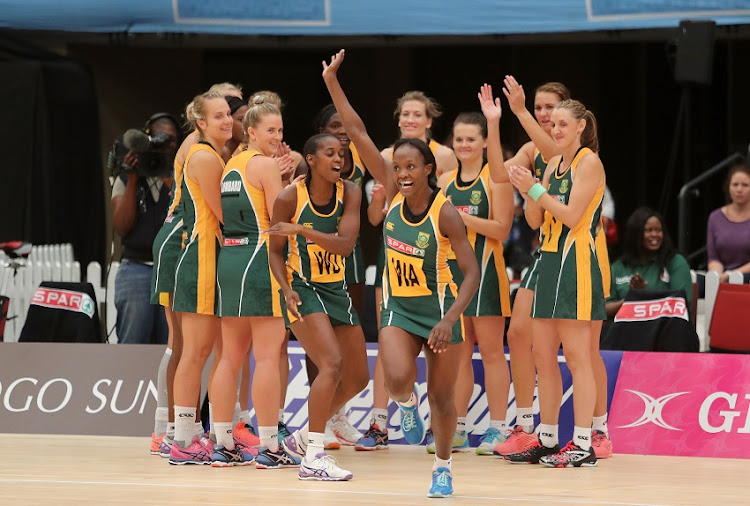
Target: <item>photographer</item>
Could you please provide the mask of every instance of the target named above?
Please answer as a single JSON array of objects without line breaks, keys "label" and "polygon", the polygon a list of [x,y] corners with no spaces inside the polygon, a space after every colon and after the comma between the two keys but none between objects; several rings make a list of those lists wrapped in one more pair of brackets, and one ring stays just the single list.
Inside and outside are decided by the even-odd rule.
[{"label": "photographer", "polygon": [[128,344],[167,344],[168,328],[164,312],[161,307],[150,304],[151,281],[153,267],[152,244],[165,219],[169,204],[172,179],[172,166],[178,142],[179,124],[171,115],[160,113],[150,117],[142,131],[129,129],[123,136],[122,142],[116,141],[110,154],[110,167],[116,177],[112,190],[113,229],[122,238],[122,258],[115,280],[115,304],[117,311],[116,329],[119,343]]}]

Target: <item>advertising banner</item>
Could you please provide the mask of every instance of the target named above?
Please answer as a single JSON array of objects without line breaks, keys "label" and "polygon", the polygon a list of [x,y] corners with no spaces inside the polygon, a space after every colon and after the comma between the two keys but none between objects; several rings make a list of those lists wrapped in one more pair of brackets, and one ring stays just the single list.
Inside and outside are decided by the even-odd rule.
[{"label": "advertising banner", "polygon": [[618,453],[714,457],[745,458],[750,454],[750,356],[721,354],[660,353],[626,352],[623,357],[609,420],[609,430]]}]

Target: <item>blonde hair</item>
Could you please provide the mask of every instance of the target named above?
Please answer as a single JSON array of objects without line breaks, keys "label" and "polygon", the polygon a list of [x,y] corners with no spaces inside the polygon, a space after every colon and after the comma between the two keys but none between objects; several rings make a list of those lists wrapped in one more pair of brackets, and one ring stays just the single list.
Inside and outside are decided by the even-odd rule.
[{"label": "blonde hair", "polygon": [[250,107],[243,117],[242,125],[245,132],[251,127],[255,127],[260,122],[264,116],[271,114],[281,116],[281,113],[278,107],[270,103],[261,103],[261,104]]},{"label": "blonde hair", "polygon": [[225,100],[224,96],[221,92],[214,90],[209,90],[209,91],[195,97],[187,106],[185,112],[185,116],[190,127],[199,131],[201,139],[203,136],[203,132],[198,123],[199,120],[205,120],[205,105],[207,101],[217,99]]},{"label": "blonde hair", "polygon": [[394,111],[394,117],[397,118],[400,116],[404,103],[408,101],[418,101],[424,104],[427,118],[434,119],[439,117],[443,114],[440,105],[432,98],[427,96],[424,92],[416,90],[411,91],[407,91],[403,96],[398,99],[396,108]]},{"label": "blonde hair", "polygon": [[251,107],[263,104],[270,104],[276,106],[280,111],[284,105],[280,96],[275,92],[267,90],[261,90],[253,93],[248,101],[248,105]]},{"label": "blonde hair", "polygon": [[560,101],[569,100],[571,99],[571,94],[568,88],[563,84],[559,82],[547,82],[537,87],[535,91],[535,95],[541,92],[552,93],[558,96]]},{"label": "blonde hair", "polygon": [[581,145],[590,149],[598,154],[599,146],[596,118],[593,113],[584,106],[580,101],[568,99],[558,103],[555,109],[565,109],[569,111],[572,117],[578,121],[582,119],[586,120],[586,125],[581,135]]},{"label": "blonde hair", "polygon": [[223,96],[232,94],[233,91],[239,94],[239,98],[242,98],[242,89],[241,85],[237,84],[233,84],[228,82],[218,83],[213,85],[209,88],[208,92],[218,92]]}]

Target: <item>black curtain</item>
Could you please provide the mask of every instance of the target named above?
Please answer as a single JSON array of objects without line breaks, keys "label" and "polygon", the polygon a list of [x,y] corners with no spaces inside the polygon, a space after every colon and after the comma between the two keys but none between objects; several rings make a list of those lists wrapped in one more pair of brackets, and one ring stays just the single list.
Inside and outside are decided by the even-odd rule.
[{"label": "black curtain", "polygon": [[105,216],[103,192],[103,175],[100,154],[97,105],[92,75],[87,68],[75,61],[45,53],[35,54],[31,51],[18,51],[0,39],[0,95],[4,100],[5,109],[0,127],[0,241],[23,240],[38,244],[72,243],[75,257],[83,268],[91,261],[104,262]]}]

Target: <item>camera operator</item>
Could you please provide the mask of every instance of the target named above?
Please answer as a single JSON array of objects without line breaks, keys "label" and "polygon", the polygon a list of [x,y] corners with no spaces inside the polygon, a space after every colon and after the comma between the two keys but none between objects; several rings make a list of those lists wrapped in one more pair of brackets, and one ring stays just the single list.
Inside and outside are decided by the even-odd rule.
[{"label": "camera operator", "polygon": [[119,343],[128,344],[167,344],[168,328],[164,312],[160,306],[151,305],[150,299],[153,264],[152,244],[165,219],[169,204],[172,179],[172,166],[178,143],[179,124],[176,119],[164,112],[150,117],[143,130],[129,130],[124,134],[122,142],[116,140],[110,155],[110,168],[116,176],[112,191],[113,228],[122,240],[122,258],[115,280],[115,304],[117,311],[116,329]]}]

